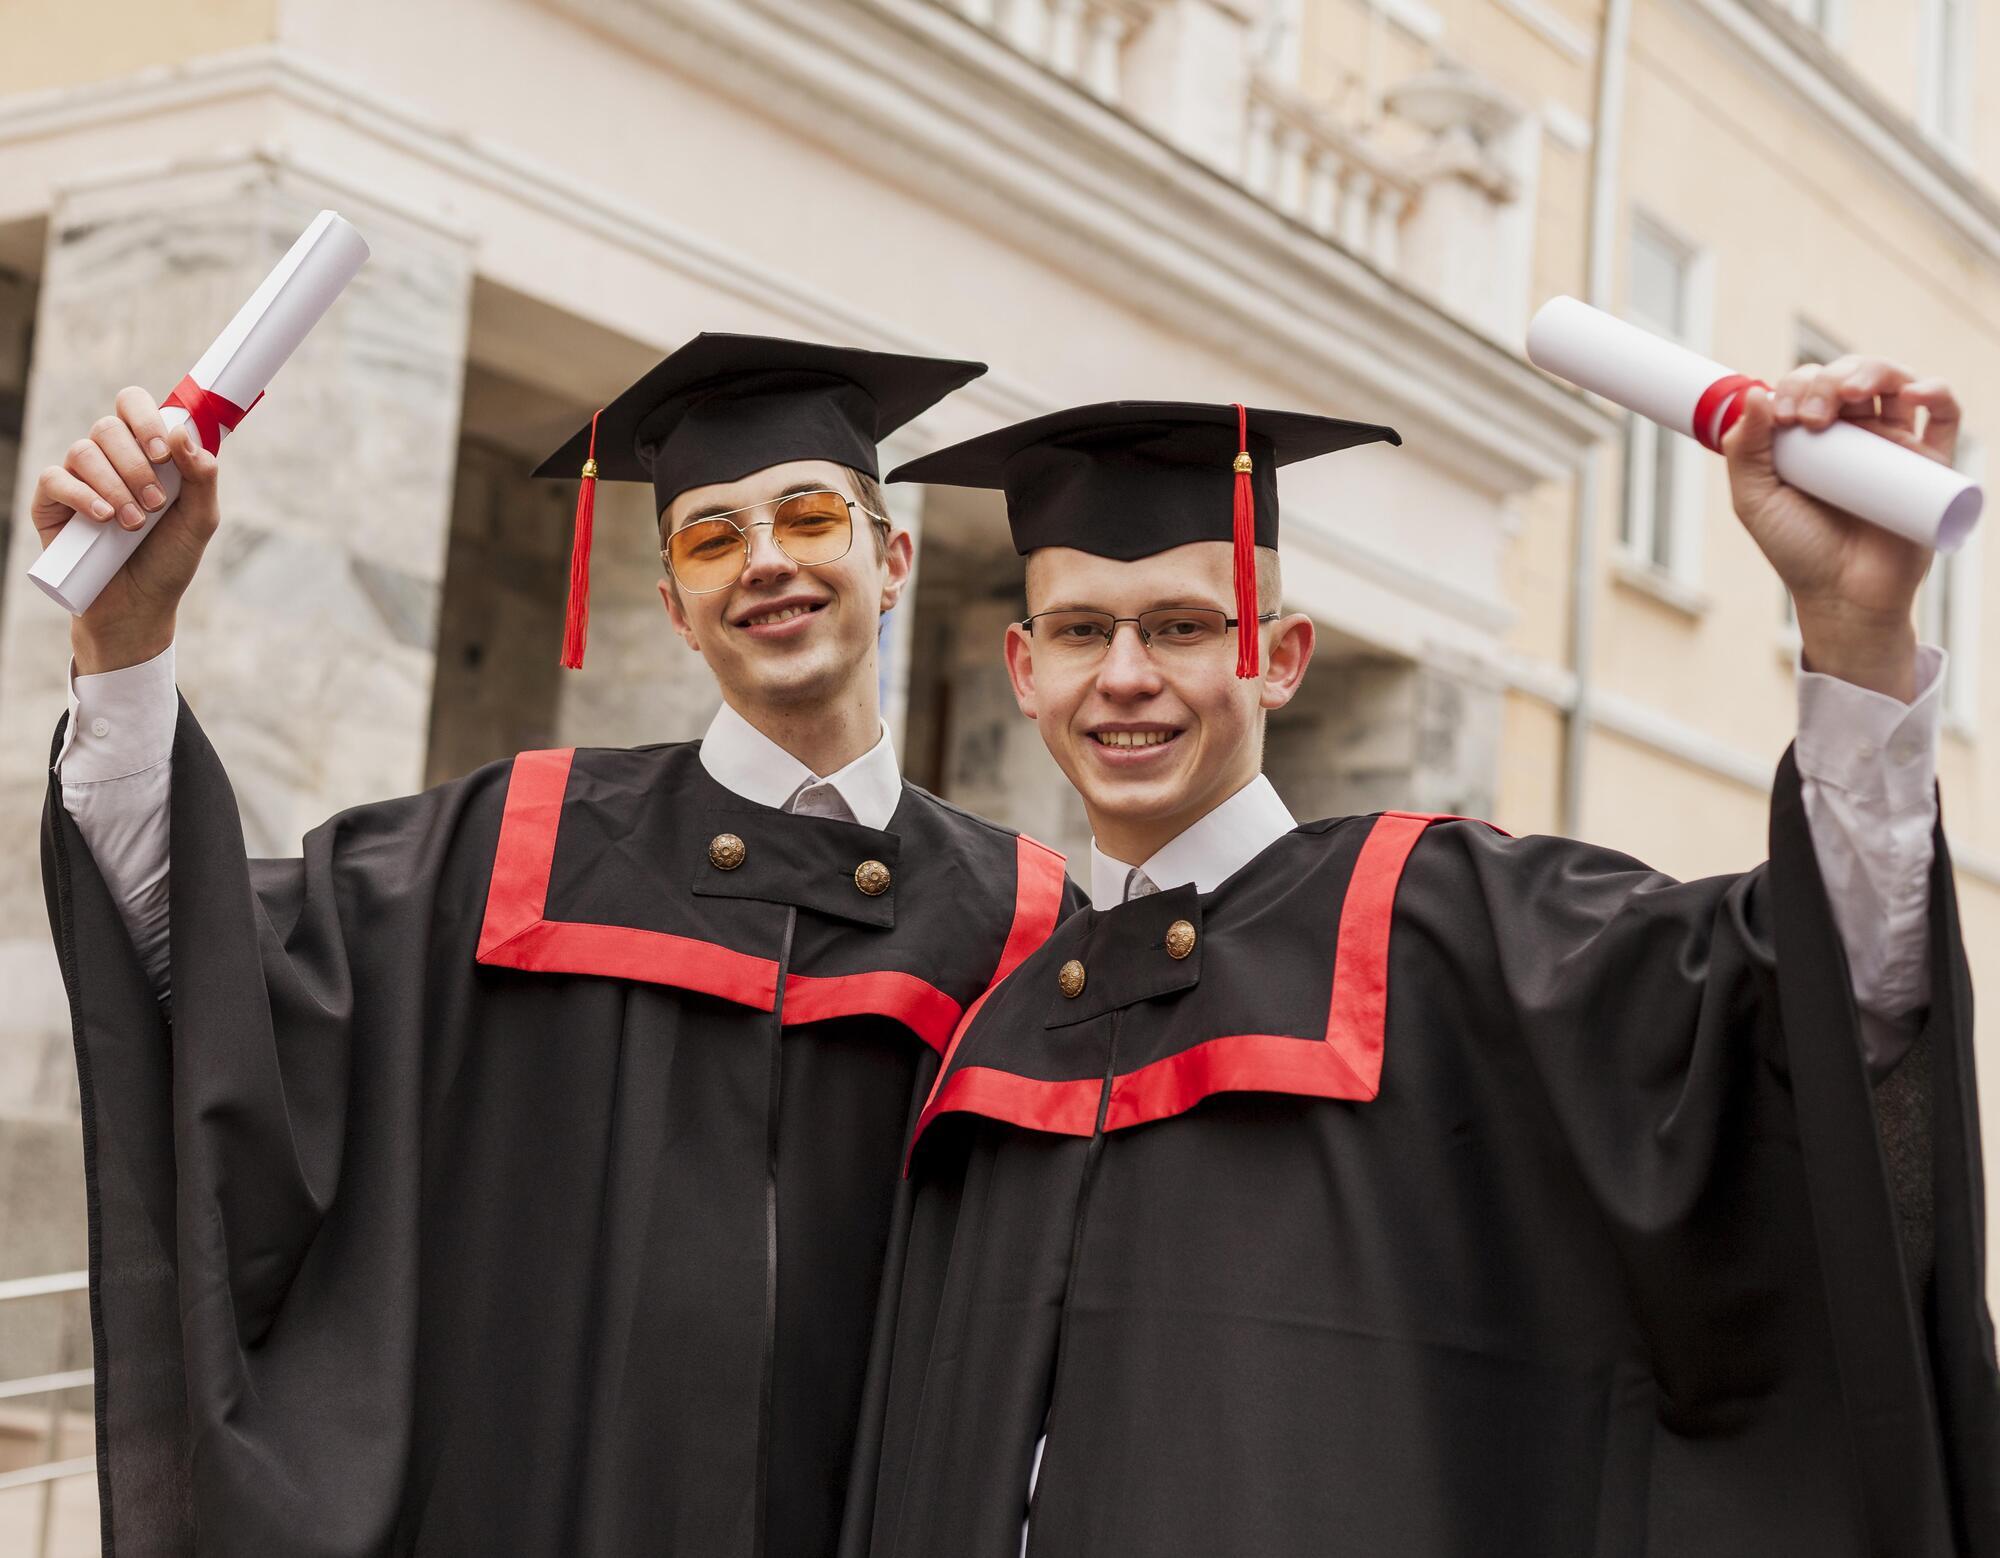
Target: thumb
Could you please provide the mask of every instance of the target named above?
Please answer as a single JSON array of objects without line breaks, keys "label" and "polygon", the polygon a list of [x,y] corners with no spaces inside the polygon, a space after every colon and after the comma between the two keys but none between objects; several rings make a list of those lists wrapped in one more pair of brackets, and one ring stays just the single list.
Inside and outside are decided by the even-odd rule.
[{"label": "thumb", "polygon": [[1722,451],[1734,470],[1738,465],[1769,471],[1774,428],[1771,393],[1765,388],[1753,386],[1745,394],[1740,417],[1722,440]]},{"label": "thumb", "polygon": [[182,426],[169,440],[171,457],[181,476],[181,489],[176,506],[182,514],[204,537],[215,528],[217,515],[218,460],[204,449],[193,425],[189,423]]}]

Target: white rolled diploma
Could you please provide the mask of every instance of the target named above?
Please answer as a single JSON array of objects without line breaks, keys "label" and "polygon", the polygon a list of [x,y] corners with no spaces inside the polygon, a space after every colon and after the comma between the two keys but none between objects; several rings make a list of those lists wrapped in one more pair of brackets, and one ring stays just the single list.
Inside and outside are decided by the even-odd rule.
[{"label": "white rolled diploma", "polygon": [[[368,245],[353,227],[331,210],[322,210],[188,374],[197,385],[247,411],[368,258]],[[28,571],[33,583],[74,615],[83,614],[179,494],[180,472],[170,459],[152,467],[167,502],[136,530],[73,515]],[[169,405],[161,416],[170,437],[190,419],[188,411]]]},{"label": "white rolled diploma", "polygon": [[[1777,431],[1773,441],[1773,467],[1785,483],[1892,532],[1944,553],[1958,550],[1974,528],[1984,503],[1981,486],[1953,469],[1843,420],[1817,432],[1797,425]],[[1545,302],[1528,326],[1527,353],[1533,364],[1685,436],[1715,440],[1726,401],[1712,409],[1709,426],[1698,433],[1693,420],[1704,393],[1731,369],[1566,295]]]}]

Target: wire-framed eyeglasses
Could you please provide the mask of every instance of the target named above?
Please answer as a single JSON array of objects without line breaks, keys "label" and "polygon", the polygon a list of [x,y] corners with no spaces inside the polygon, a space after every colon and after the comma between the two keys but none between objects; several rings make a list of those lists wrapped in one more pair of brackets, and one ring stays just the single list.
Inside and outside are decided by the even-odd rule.
[{"label": "wire-framed eyeglasses", "polygon": [[[1238,628],[1240,620],[1215,607],[1173,606],[1152,609],[1129,618],[1102,611],[1066,608],[1034,613],[1018,623],[1039,645],[1066,656],[1095,659],[1107,652],[1121,623],[1132,623],[1145,649],[1179,654],[1196,653],[1226,644],[1231,630]],[[1260,624],[1277,620],[1278,612],[1260,614],[1254,621]]]},{"label": "wire-framed eyeglasses", "polygon": [[[856,511],[887,530],[888,518],[829,488],[788,493],[772,500],[698,518],[672,532],[660,554],[680,590],[688,594],[709,594],[735,585],[746,568],[750,553],[749,532],[760,525],[769,525],[773,543],[783,555],[799,566],[816,567],[839,561],[852,548]],[[742,522],[738,516],[766,511],[769,517]]]}]

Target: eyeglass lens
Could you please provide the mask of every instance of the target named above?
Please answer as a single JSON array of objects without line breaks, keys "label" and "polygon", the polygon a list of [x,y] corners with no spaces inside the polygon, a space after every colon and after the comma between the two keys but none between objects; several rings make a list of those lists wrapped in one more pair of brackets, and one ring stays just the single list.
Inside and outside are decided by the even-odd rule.
[{"label": "eyeglass lens", "polygon": [[[1197,650],[1223,642],[1229,634],[1227,614],[1219,609],[1191,607],[1166,607],[1139,613],[1136,623],[1141,640],[1148,648],[1176,651]],[[1097,655],[1108,649],[1120,620],[1109,612],[1074,610],[1038,614],[1032,619],[1035,640],[1060,651]]]},{"label": "eyeglass lens", "polygon": [[[801,566],[816,566],[834,562],[846,554],[852,541],[852,518],[848,500],[833,491],[813,491],[785,496],[769,507],[772,541],[787,558]],[[713,516],[693,521],[670,534],[667,547],[668,560],[677,584],[689,593],[704,593],[728,587],[739,579],[747,563],[750,547],[748,531],[757,521],[741,526],[731,517]]]}]

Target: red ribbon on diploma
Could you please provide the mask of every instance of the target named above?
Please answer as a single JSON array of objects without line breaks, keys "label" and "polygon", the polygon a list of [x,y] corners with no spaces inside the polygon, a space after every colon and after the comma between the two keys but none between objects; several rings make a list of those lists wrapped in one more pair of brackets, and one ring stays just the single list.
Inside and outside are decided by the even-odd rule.
[{"label": "red ribbon on diploma", "polygon": [[1739,374],[1730,374],[1716,380],[1705,389],[1698,400],[1692,419],[1693,433],[1698,442],[1713,452],[1720,453],[1722,440],[1741,417],[1748,391],[1753,387],[1770,388],[1764,381]]},{"label": "red ribbon on diploma", "polygon": [[184,376],[162,404],[162,409],[171,406],[187,410],[205,451],[216,454],[225,431],[233,431],[243,418],[263,397],[262,393],[247,407],[240,408],[225,398],[200,386],[189,376]]}]

